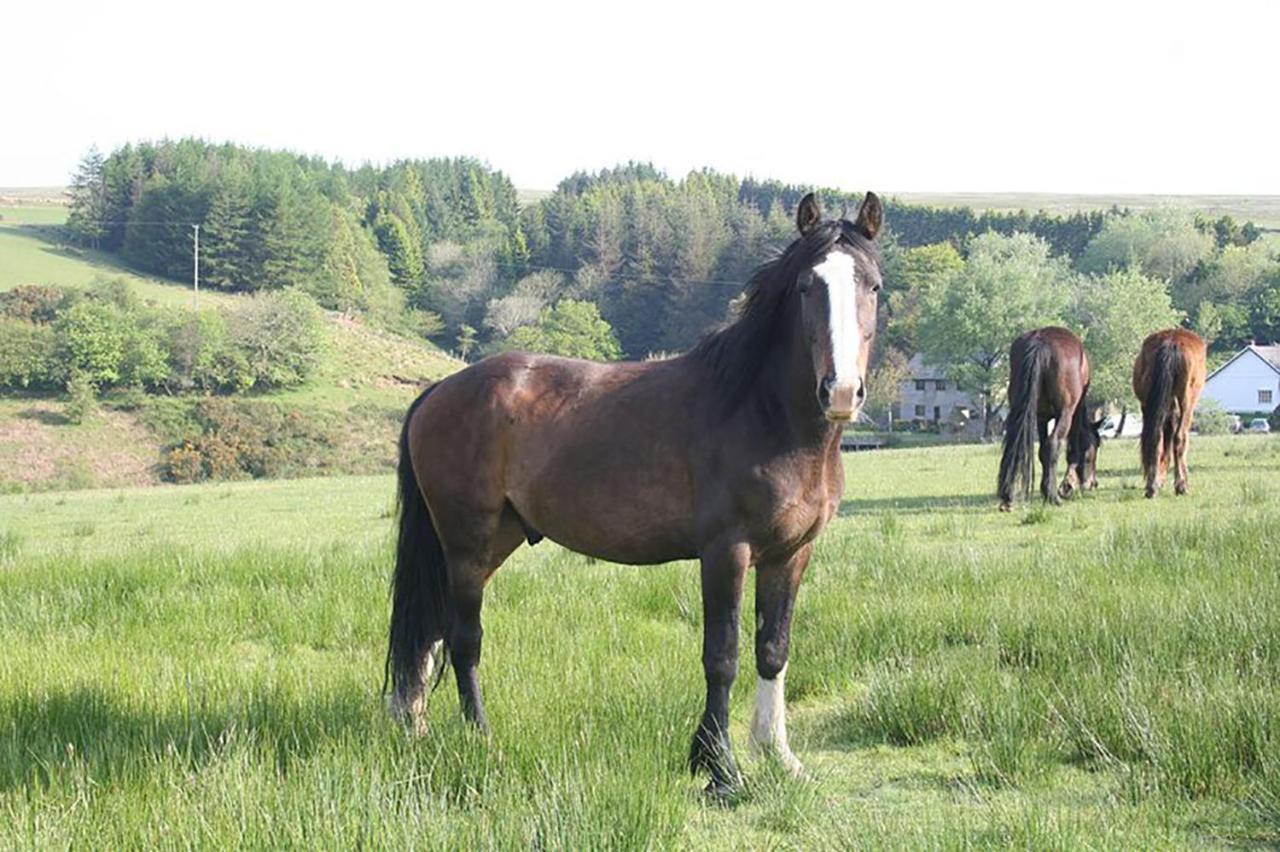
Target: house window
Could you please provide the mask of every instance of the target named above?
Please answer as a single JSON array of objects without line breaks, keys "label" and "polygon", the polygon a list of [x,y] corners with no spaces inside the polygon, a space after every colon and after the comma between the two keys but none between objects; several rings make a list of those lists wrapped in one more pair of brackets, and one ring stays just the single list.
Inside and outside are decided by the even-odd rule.
[{"label": "house window", "polygon": [[926,407],[923,405],[915,405],[915,416],[919,418],[925,417],[926,413]]},{"label": "house window", "polygon": [[1260,404],[1271,405],[1273,398],[1273,394],[1271,389],[1260,389],[1258,392],[1258,403]]},{"label": "house window", "polygon": [[918,391],[924,391],[926,388],[926,380],[915,380],[915,389]]},{"label": "house window", "polygon": [[936,382],[936,387],[937,391],[945,391],[947,388],[947,384],[944,380],[940,380]]}]

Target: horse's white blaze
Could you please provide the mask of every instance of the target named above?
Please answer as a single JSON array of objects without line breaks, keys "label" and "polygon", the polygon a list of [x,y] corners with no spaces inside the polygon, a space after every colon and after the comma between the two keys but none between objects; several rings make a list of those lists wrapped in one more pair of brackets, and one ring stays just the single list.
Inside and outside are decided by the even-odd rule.
[{"label": "horse's white blaze", "polygon": [[829,309],[829,328],[836,386],[856,383],[859,379],[859,360],[861,340],[861,330],[858,316],[856,270],[853,257],[847,253],[833,250],[822,262],[814,267],[814,272],[823,279],[827,286]]},{"label": "horse's white blaze", "polygon": [[758,752],[774,751],[786,769],[798,775],[802,770],[801,765],[790,749],[786,732],[784,689],[786,666],[775,679],[769,680],[758,676],[755,704],[752,718],[750,739],[752,747]]}]

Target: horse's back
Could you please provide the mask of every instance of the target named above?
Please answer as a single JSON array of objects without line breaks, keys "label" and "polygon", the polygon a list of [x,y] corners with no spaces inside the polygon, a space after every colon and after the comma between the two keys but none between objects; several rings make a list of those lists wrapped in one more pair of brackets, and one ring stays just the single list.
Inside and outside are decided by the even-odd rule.
[{"label": "horse's back", "polygon": [[415,415],[411,435],[416,473],[425,489],[443,499],[473,502],[477,508],[510,505],[528,527],[577,551],[625,562],[662,561],[688,555],[692,489],[688,457],[690,435],[686,379],[672,362],[622,362],[609,364],[513,351],[488,358],[442,381]]}]

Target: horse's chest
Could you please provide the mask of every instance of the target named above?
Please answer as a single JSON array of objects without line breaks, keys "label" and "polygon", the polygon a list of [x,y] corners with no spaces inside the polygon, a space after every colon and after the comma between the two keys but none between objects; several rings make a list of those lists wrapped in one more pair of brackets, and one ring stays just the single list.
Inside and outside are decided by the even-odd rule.
[{"label": "horse's chest", "polygon": [[816,464],[797,468],[793,466],[781,470],[764,467],[752,473],[751,484],[744,490],[748,496],[745,507],[751,520],[751,537],[759,550],[791,550],[812,541],[837,511],[843,482],[839,471],[829,464]]}]

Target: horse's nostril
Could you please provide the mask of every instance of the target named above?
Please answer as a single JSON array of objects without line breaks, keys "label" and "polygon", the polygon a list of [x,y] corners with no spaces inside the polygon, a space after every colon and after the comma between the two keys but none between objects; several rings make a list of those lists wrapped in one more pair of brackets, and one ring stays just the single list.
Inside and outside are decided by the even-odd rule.
[{"label": "horse's nostril", "polygon": [[820,384],[818,394],[819,400],[822,406],[826,407],[831,403],[832,391],[835,385],[835,377],[831,375],[825,376]]},{"label": "horse's nostril", "polygon": [[865,383],[860,383],[856,393],[857,400],[860,404],[865,402],[866,396],[866,388]]}]

